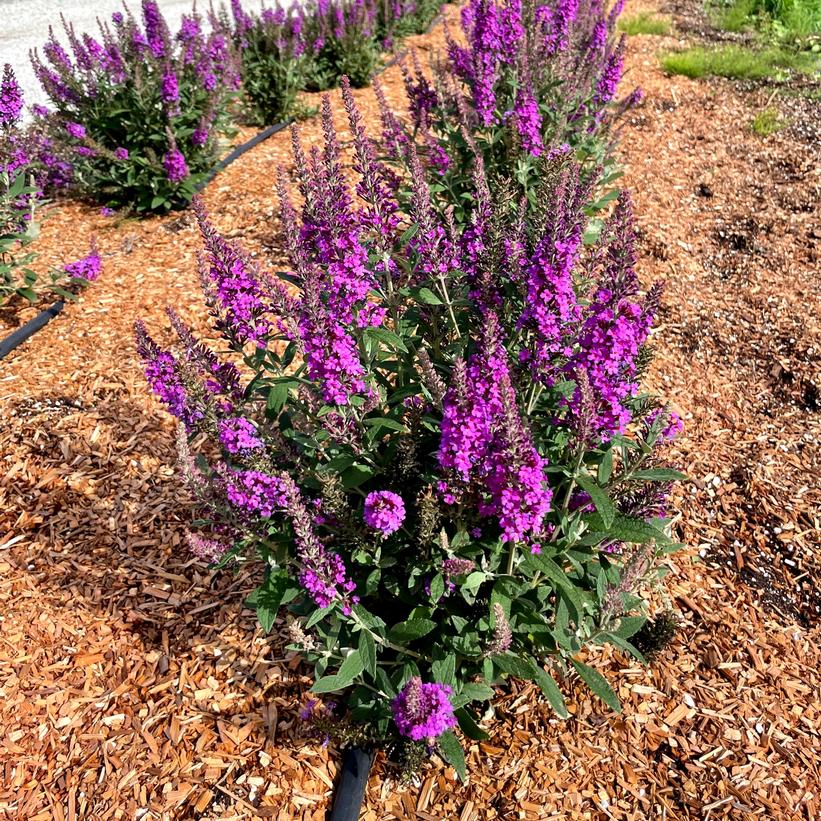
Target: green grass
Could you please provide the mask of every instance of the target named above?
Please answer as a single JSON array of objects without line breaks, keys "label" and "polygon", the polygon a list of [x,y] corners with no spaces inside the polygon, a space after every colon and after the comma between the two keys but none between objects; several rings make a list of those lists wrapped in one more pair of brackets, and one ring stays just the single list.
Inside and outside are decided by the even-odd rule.
[{"label": "green grass", "polygon": [[629,17],[619,18],[618,29],[630,36],[641,35],[653,35],[664,36],[670,34],[671,26],[668,20],[654,16],[648,13],[642,13]]},{"label": "green grass", "polygon": [[736,32],[754,29],[762,32],[774,38],[797,42],[821,33],[821,0],[725,0],[713,6],[713,18],[717,26],[725,30]]},{"label": "green grass", "polygon": [[772,107],[768,107],[759,112],[750,123],[750,127],[753,132],[759,136],[763,137],[767,137],[783,129],[788,124],[781,119],[778,110]]},{"label": "green grass", "polygon": [[771,78],[789,72],[812,73],[819,69],[819,59],[813,54],[792,51],[774,46],[758,50],[731,45],[716,47],[709,47],[696,46],[682,51],[663,54],[660,59],[662,66],[667,73],[682,75],[692,78],[700,78],[708,76],[717,76],[735,79],[762,79]]}]

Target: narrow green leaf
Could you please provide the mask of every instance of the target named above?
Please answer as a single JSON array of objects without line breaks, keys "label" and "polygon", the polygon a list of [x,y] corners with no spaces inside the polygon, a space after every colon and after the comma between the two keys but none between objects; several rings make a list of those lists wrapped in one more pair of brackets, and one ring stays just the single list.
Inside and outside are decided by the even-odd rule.
[{"label": "narrow green leaf", "polygon": [[455,679],[456,659],[454,654],[448,654],[442,659],[432,661],[431,670],[434,681],[451,686],[456,683]]},{"label": "narrow green leaf", "polygon": [[565,719],[569,717],[564,698],[557,684],[551,675],[547,672],[534,660],[533,663],[533,679],[538,685],[549,703],[558,717]]},{"label": "narrow green leaf", "polygon": [[613,522],[616,512],[614,507],[606,491],[597,484],[592,478],[585,474],[579,474],[576,478],[577,483],[590,497],[604,524],[605,528],[609,528]]},{"label": "narrow green leaf", "polygon": [[647,620],[646,616],[625,616],[620,619],[618,629],[612,632],[624,639],[628,639],[640,630]]},{"label": "narrow green leaf", "polygon": [[422,637],[428,634],[436,627],[436,623],[429,619],[422,618],[418,619],[414,619],[394,625],[389,632],[389,640],[395,643],[402,644]]},{"label": "narrow green leaf", "polygon": [[596,695],[617,713],[621,713],[622,709],[618,697],[612,689],[606,679],[595,669],[585,664],[574,659],[571,659],[571,663],[576,671],[592,692]]},{"label": "narrow green leaf", "polygon": [[687,475],[678,471],[667,468],[650,468],[648,469],[638,470],[631,475],[631,479],[666,482],[671,481],[689,481]]},{"label": "narrow green leaf", "polygon": [[488,738],[488,734],[480,727],[469,711],[464,708],[455,710],[455,715],[458,721],[460,729],[469,738],[473,740],[484,740]]},{"label": "narrow green leaf", "polygon": [[336,676],[338,687],[340,689],[350,686],[354,681],[364,670],[364,661],[362,655],[359,650],[355,650],[346,657],[339,669]]},{"label": "narrow green leaf", "polygon": [[329,676],[325,676],[316,681],[314,685],[311,688],[311,692],[320,693],[334,692],[341,689],[338,683],[337,677],[334,674]]},{"label": "narrow green leaf", "polygon": [[360,633],[360,639],[358,649],[360,655],[362,659],[364,670],[373,676],[376,674],[377,660],[375,642],[373,637],[368,631],[363,629]]},{"label": "narrow green leaf", "polygon": [[574,607],[576,620],[580,621],[583,615],[583,604],[579,592],[559,565],[550,558],[542,554],[531,554],[528,558],[545,576],[553,582],[556,587],[564,593],[566,600]]},{"label": "narrow green leaf", "polygon": [[439,736],[437,742],[439,750],[444,758],[456,771],[460,779],[464,782],[467,780],[467,776],[465,756],[461,744],[453,731],[448,731]]}]

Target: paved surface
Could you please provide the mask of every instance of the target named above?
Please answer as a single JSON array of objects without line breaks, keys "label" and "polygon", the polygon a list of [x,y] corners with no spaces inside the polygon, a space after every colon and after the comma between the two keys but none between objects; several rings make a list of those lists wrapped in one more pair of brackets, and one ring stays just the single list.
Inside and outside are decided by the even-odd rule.
[{"label": "paved surface", "polygon": [[[9,0],[0,0],[0,64],[11,63],[26,95],[27,103],[48,103],[39,87],[29,61],[29,50],[41,46],[47,40],[50,26],[62,35],[61,14],[74,25],[78,33],[88,32],[93,34],[97,32],[97,18],[109,18],[114,11],[122,8],[122,0],[96,0],[92,3],[84,0]],[[159,4],[165,15],[171,28],[175,31],[182,14],[190,11],[194,0],[159,0]],[[128,5],[138,14],[140,4],[135,0],[131,0]]]}]

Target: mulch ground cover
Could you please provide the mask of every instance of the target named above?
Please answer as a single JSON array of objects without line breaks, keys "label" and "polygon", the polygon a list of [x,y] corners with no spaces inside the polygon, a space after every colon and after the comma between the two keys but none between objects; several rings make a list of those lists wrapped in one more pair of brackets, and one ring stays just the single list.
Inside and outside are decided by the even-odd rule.
[{"label": "mulch ground cover", "polygon": [[[819,363],[821,356],[819,114],[807,98],[770,87],[664,77],[655,53],[677,45],[676,37],[631,38],[625,86],[642,85],[648,98],[624,126],[620,147],[641,230],[642,279],[668,282],[650,383],[685,415],[686,430],[674,447],[677,462],[694,479],[675,498],[677,534],[691,549],[671,559],[665,596],[681,615],[681,629],[662,657],[648,669],[604,650],[593,661],[618,689],[625,710],[616,717],[574,679],[563,683],[572,718],[559,722],[533,688],[514,682],[498,696],[486,725],[491,738],[469,746],[470,782],[461,786],[451,769],[434,765],[411,788],[399,787],[391,764],[379,758],[368,786],[365,820],[380,819],[704,819],[816,819],[821,816],[821,683],[818,621],[821,530]],[[339,762],[338,753],[305,734],[297,715],[311,681],[276,631],[265,637],[241,602],[255,584],[252,575],[208,572],[187,550],[183,535],[191,510],[175,469],[174,424],[147,392],[131,339],[135,317],[165,340],[165,306],[171,304],[206,336],[208,323],[196,280],[197,230],[189,214],[118,223],[85,206],[67,203],[53,211],[38,247],[47,263],[80,256],[95,233],[106,264],[101,278],[40,333],[0,364],[0,768],[0,817],[40,821],[87,819],[323,819]],[[204,196],[217,225],[263,259],[275,259],[278,240],[273,182],[278,164],[290,165],[289,135],[282,132],[243,156],[209,185]],[[764,140],[748,128],[753,115],[767,104],[779,107],[789,126]],[[401,77],[394,67],[384,77],[391,100],[401,106]],[[370,127],[377,126],[372,91],[356,93]],[[442,43],[440,29],[415,43],[425,51]],[[306,141],[319,139],[317,121],[302,126]],[[660,9],[645,0],[625,13]]]}]

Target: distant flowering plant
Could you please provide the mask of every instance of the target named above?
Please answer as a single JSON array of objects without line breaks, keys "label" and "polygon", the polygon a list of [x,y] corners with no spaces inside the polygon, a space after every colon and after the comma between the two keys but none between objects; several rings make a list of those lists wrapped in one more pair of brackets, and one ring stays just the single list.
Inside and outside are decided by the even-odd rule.
[{"label": "distant flowering plant", "polygon": [[[347,83],[342,86],[354,151],[354,187],[343,165],[329,99],[322,103],[323,144],[306,155],[295,129],[294,156],[301,206],[292,204],[284,174],[280,179],[281,219],[290,272],[268,273],[218,233],[200,204],[196,208],[205,246],[200,275],[215,327],[235,359],[224,358],[198,340],[175,312],[169,315],[180,344],[165,350],[138,324],[137,343],[151,387],[181,422],[180,466],[207,522],[191,540],[198,554],[220,566],[257,557],[263,565],[262,585],[249,599],[266,631],[287,605],[295,648],[315,667],[314,693],[345,694],[335,719],[378,741],[393,738],[418,751],[434,747],[464,775],[465,762],[454,726],[473,739],[484,737],[477,709],[509,675],[535,681],[560,717],[569,714],[554,676],[574,671],[615,710],[619,702],[603,677],[579,657],[585,645],[610,643],[640,658],[629,639],[644,622],[642,586],[661,575],[659,557],[673,549],[664,508],[670,483],[681,476],[666,464],[665,447],[677,424],[668,410],[639,390],[660,289],[639,292],[630,201],[623,193],[595,245],[582,244],[591,180],[565,155],[543,164],[541,187],[512,221],[508,208],[492,199],[477,155],[474,220],[462,229],[433,207],[430,188],[413,143],[407,147],[411,173],[406,194],[366,133]],[[190,442],[210,442],[193,454]]]},{"label": "distant flowering plant", "polygon": [[309,60],[307,68],[306,87],[309,91],[322,91],[338,86],[342,76],[347,76],[354,87],[364,87],[368,84],[379,62],[381,47],[377,39],[377,14],[374,0],[317,0],[306,5],[305,32]]},{"label": "distant flowering plant", "polygon": [[40,108],[35,114],[34,129],[44,136],[45,149],[71,162],[71,174],[62,174],[62,184],[109,207],[161,212],[189,204],[199,181],[216,165],[219,151],[219,134],[226,129],[227,103],[239,84],[239,69],[233,44],[215,27],[206,30],[205,22],[195,13],[183,17],[179,31],[173,36],[155,0],[143,0],[141,25],[129,12],[116,12],[109,23],[101,23],[98,35],[78,34],[71,25],[65,24],[68,49],[53,35],[32,60],[37,77],[51,104],[50,109]]},{"label": "distant flowering plant", "polygon": [[264,8],[259,15],[247,12],[238,0],[231,2],[232,24],[228,29],[240,56],[242,69],[242,91],[247,104],[247,118],[255,124],[268,125],[284,121],[299,112],[298,94],[305,89],[310,56],[306,44],[306,12],[301,4],[288,5],[287,9],[279,5]]},{"label": "distant flowering plant", "polygon": [[10,65],[6,64],[0,76],[0,306],[6,306],[14,301],[34,303],[47,293],[73,299],[76,289],[95,279],[101,271],[100,257],[95,246],[88,256],[48,272],[47,280],[33,268],[37,255],[28,248],[39,233],[38,211],[42,205],[44,173],[37,160],[44,145],[31,137],[21,125],[24,102],[22,92]]}]

